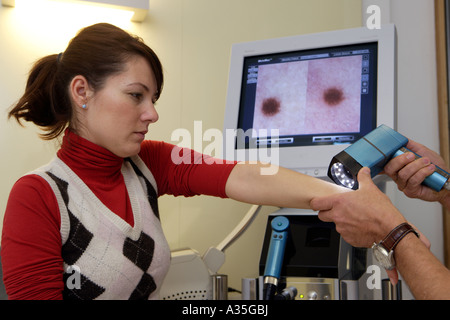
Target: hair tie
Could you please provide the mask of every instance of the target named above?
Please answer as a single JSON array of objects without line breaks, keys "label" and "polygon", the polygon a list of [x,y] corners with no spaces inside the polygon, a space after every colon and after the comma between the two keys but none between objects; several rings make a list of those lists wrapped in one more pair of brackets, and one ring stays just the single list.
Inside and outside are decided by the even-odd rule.
[{"label": "hair tie", "polygon": [[58,64],[61,60],[61,58],[63,53],[62,52],[58,54],[57,58],[57,62]]}]

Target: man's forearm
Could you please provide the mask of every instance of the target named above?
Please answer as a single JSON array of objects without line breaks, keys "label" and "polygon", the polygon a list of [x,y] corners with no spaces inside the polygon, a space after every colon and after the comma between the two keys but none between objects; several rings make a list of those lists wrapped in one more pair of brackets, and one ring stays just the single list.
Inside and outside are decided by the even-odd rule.
[{"label": "man's forearm", "polygon": [[407,284],[415,298],[420,300],[427,299],[439,300],[444,299],[450,299],[450,272],[415,235],[410,233],[405,238],[400,241],[395,250],[395,257],[397,268]]}]

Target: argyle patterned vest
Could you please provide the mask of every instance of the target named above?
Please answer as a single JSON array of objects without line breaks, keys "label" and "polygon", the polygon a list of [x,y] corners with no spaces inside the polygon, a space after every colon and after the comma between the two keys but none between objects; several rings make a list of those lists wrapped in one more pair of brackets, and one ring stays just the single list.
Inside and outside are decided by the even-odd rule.
[{"label": "argyle patterned vest", "polygon": [[57,199],[61,218],[62,256],[64,263],[64,299],[159,299],[159,288],[170,265],[170,250],[160,224],[157,201],[157,187],[153,175],[139,157],[126,158],[121,169],[129,196],[134,217],[134,226],[132,227],[117,215],[106,207],[71,169],[57,157],[47,165],[33,172],[44,178],[50,185]]}]

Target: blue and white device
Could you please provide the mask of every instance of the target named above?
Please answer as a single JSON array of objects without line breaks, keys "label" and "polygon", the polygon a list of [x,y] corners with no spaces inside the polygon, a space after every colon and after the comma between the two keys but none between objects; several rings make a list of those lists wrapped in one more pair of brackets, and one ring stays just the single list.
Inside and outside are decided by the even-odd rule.
[{"label": "blue and white device", "polygon": [[264,291],[263,295],[264,300],[272,300],[276,292],[279,278],[280,278],[282,265],[288,236],[289,220],[283,216],[276,216],[271,222],[272,231],[271,236],[264,274]]},{"label": "blue and white device", "polygon": [[[399,133],[385,125],[381,125],[347,148],[335,156],[331,162],[328,171],[328,175],[335,183],[351,189],[358,189],[357,174],[362,167],[369,167],[371,170],[371,176],[374,177],[382,171],[385,165],[389,160],[406,152],[412,152],[404,146],[408,144],[408,139]],[[450,174],[436,166],[435,172],[424,180],[423,184],[437,191],[444,189],[450,190],[449,181]],[[416,154],[416,158],[421,157]]]}]

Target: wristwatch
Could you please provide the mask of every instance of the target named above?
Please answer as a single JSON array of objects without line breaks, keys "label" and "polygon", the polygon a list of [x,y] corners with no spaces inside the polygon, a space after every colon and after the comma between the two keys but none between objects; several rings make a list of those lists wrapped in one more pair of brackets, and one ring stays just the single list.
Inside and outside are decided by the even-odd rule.
[{"label": "wristwatch", "polygon": [[380,264],[387,270],[391,270],[395,267],[394,250],[397,245],[403,237],[405,237],[408,233],[413,232],[419,238],[419,234],[415,231],[411,225],[405,222],[401,224],[392,230],[383,240],[378,243],[374,243],[372,247],[374,255]]}]

